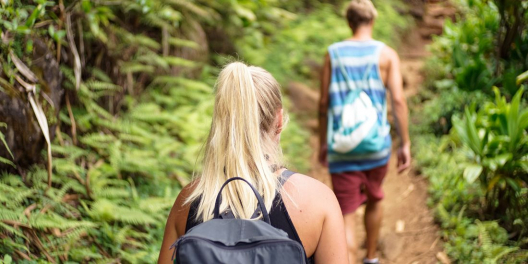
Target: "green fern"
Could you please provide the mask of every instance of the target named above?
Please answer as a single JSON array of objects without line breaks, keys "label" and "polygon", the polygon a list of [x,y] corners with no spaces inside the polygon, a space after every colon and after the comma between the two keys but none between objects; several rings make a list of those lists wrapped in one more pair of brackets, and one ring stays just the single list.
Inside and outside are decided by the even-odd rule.
[{"label": "green fern", "polygon": [[[6,141],[5,142],[5,137],[3,133],[0,130],[0,142],[3,143],[4,147],[6,148],[12,159],[14,159],[14,157]],[[0,157],[0,162],[8,164],[13,166],[14,167],[15,167],[14,163],[13,163],[9,160],[6,159],[2,157]],[[3,128],[7,128],[7,124],[2,122],[0,122],[0,128],[5,127]]]},{"label": "green fern", "polygon": [[93,81],[89,81],[84,84],[91,90],[103,90],[115,92],[123,90],[122,89],[122,87],[118,85],[109,82]]},{"label": "green fern", "polygon": [[198,49],[199,47],[198,43],[188,40],[174,37],[170,37],[168,41],[171,45],[182,47],[186,47],[194,49]]},{"label": "green fern", "polygon": [[[489,264],[494,264],[498,262],[502,258],[508,255],[520,249],[517,247],[504,246],[504,241],[507,237],[506,231],[499,226],[496,221],[487,222],[483,222],[476,220],[475,222],[478,228],[479,232],[479,241],[482,251],[485,255],[484,263]],[[489,232],[494,230],[498,230],[504,233],[504,235],[495,236],[493,240]],[[501,241],[493,241],[498,239]]]}]

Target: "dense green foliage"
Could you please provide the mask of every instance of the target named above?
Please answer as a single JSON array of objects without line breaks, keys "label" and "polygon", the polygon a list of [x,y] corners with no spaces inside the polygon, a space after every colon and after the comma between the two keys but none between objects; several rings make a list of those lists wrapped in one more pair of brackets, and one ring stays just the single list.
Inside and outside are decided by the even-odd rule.
[{"label": "dense green foliage", "polygon": [[[53,158],[52,187],[46,187],[46,171],[41,165],[25,171],[23,176],[4,173],[0,178],[0,245],[0,252],[22,263],[37,259],[53,262],[77,262],[98,261],[105,262],[152,263],[156,261],[167,214],[180,188],[190,180],[193,171],[199,171],[199,154],[209,128],[213,100],[212,89],[216,68],[203,65],[209,60],[192,54],[208,52],[201,47],[205,39],[193,38],[193,34],[214,21],[229,24],[225,31],[233,32],[231,38],[250,30],[260,30],[253,25],[260,13],[269,12],[273,7],[265,8],[250,1],[220,3],[211,1],[199,5],[189,1],[161,1],[94,2],[90,1],[36,1],[24,4],[18,1],[3,3],[1,23],[6,30],[2,48],[3,84],[15,84],[14,75],[20,75],[8,54],[12,51],[31,67],[30,56],[34,38],[43,39],[58,58],[65,79],[63,83],[69,102],[60,113],[59,120],[48,114],[49,123],[60,123],[57,136],[52,146]],[[293,122],[284,138],[289,141],[293,153],[304,150],[307,134],[302,132],[299,126]],[[81,42],[74,47],[67,37],[66,30],[72,30],[77,38],[81,36],[85,53],[80,50]],[[45,108],[49,107],[43,99],[37,84],[36,98]],[[67,48],[69,59],[55,53],[61,46]],[[71,16],[71,27],[64,21],[63,16]],[[76,59],[85,62],[85,66],[77,64]],[[10,162],[8,157],[2,157],[2,162]],[[306,168],[307,161],[297,167]]]},{"label": "dense green foliage", "polygon": [[[446,241],[446,250],[452,259],[460,263],[521,263],[528,255],[528,201],[527,197],[528,191],[528,109],[523,98],[523,87],[517,81],[517,77],[527,70],[528,24],[527,2],[523,0],[521,6],[513,6],[504,1],[458,0],[461,14],[457,22],[447,22],[443,35],[435,38],[430,48],[433,54],[427,65],[428,83],[430,89],[421,94],[426,103],[412,114],[420,121],[413,128],[415,150],[418,166],[430,181],[431,203],[436,209],[438,219],[444,229],[443,234]],[[516,32],[513,37],[509,37],[512,30]]]},{"label": "dense green foliage", "polygon": [[[12,60],[15,56],[31,69],[35,41],[43,41],[60,66],[65,101],[57,119],[44,95],[45,83],[35,83],[35,92],[16,94],[26,101],[31,94],[42,107],[48,124],[57,125],[56,136],[51,145],[53,159],[51,185],[47,184],[47,172],[44,164],[37,164],[31,168],[18,167],[10,173],[4,172],[0,175],[0,250],[4,262],[14,261],[18,263],[97,262],[154,263],[157,257],[167,214],[180,188],[189,182],[193,173],[200,170],[200,152],[209,127],[213,101],[214,76],[219,70],[215,63],[224,63],[226,55],[242,54],[241,59],[267,68],[284,84],[291,80],[310,79],[313,83],[315,76],[308,75],[305,58],[320,63],[326,45],[347,36],[349,32],[343,19],[329,7],[314,1],[293,4],[280,1],[147,0],[139,1],[7,0],[0,3],[2,34],[0,54],[0,93],[8,93],[21,85],[17,78],[30,82],[23,69]],[[308,170],[310,153],[307,131],[292,118],[282,137],[287,164],[300,172]],[[398,38],[393,30],[403,31],[409,22],[392,8],[400,2],[394,1],[379,8],[385,18],[378,20],[377,37],[396,45]],[[0,157],[0,162],[12,164],[11,157]],[[0,132],[0,148],[7,144]],[[285,10],[314,13],[294,14]],[[222,51],[217,42],[228,47]],[[213,52],[208,56],[208,44]],[[340,7],[344,1],[335,1]]]},{"label": "dense green foliage", "polygon": [[[481,91],[493,96],[492,86],[496,85],[502,87],[503,92],[511,96],[516,93],[517,87],[515,81],[516,77],[528,68],[528,62],[525,58],[528,54],[528,37],[526,33],[526,21],[528,21],[528,14],[525,9],[526,1],[519,7],[512,2],[499,0],[493,1],[469,0],[465,1],[457,1],[462,14],[456,22],[446,21],[443,35],[436,38],[430,49],[435,56],[429,60],[428,69],[430,80],[449,79],[453,82],[441,82],[437,89],[451,89],[456,87],[462,90],[473,91]],[[505,5],[504,10],[496,6]],[[511,40],[507,37],[514,32]],[[513,22],[520,19],[519,24]]]},{"label": "dense green foliage", "polygon": [[[282,83],[293,80],[307,83],[314,89],[318,89],[319,73],[319,67],[322,63],[327,47],[331,44],[351,37],[351,31],[344,17],[345,5],[336,12],[335,7],[327,4],[321,4],[308,16],[298,16],[289,23],[287,23],[281,31],[273,35],[267,40],[269,44],[262,47],[252,45],[261,43],[250,40],[255,37],[262,38],[262,36],[249,36],[240,40],[238,44],[244,57],[254,64],[261,65],[268,70]],[[402,36],[411,24],[412,20],[409,16],[402,16],[396,9],[406,10],[400,1],[390,0],[377,5],[378,15],[380,19],[376,20],[373,34],[375,38],[397,48]]]},{"label": "dense green foliage", "polygon": [[[44,95],[45,83],[39,81],[31,94],[42,107],[48,124],[57,125],[56,136],[51,145],[53,159],[51,185],[46,184],[48,176],[44,163],[28,168],[18,167],[10,173],[1,172],[0,179],[0,258],[6,263],[36,263],[99,262],[152,263],[156,261],[168,211],[182,186],[189,182],[194,172],[200,172],[200,153],[209,128],[212,111],[214,76],[220,69],[215,65],[240,52],[242,60],[267,68],[283,84],[295,79],[315,83],[316,77],[306,65],[321,63],[326,45],[350,35],[345,22],[330,6],[316,1],[293,2],[271,1],[156,0],[134,1],[7,0],[1,2],[2,40],[0,44],[0,93],[8,93],[22,84],[15,77],[31,82],[13,60],[14,55],[31,69],[35,41],[43,41],[60,66],[65,101],[57,119]],[[309,133],[292,116],[282,138],[286,162],[291,168],[303,172],[309,169]],[[394,32],[402,32],[410,22],[395,10],[399,2],[392,0],[390,5],[379,5],[380,18],[377,23],[376,37],[397,46],[399,38]],[[15,166],[10,157],[0,157],[0,161]],[[0,147],[5,147],[4,135],[0,132]],[[30,94],[19,93],[20,98],[28,100]],[[335,1],[336,6],[342,6],[343,1]],[[208,56],[208,44],[213,52]],[[0,121],[0,129],[6,125]],[[303,13],[295,14],[285,10]]]},{"label": "dense green foliage", "polygon": [[[185,74],[171,75],[171,70],[177,68],[184,72],[196,69],[199,64],[191,60],[163,53],[164,45],[170,45],[169,50],[184,47],[195,49],[199,46],[191,41],[177,38],[176,25],[186,10],[152,1],[139,4],[134,1],[123,1],[118,5],[93,4],[89,1],[65,2],[66,7],[78,27],[66,28],[84,36],[82,45],[91,49],[102,47],[99,52],[80,53],[87,66],[82,68],[73,60],[61,59],[61,70],[65,78],[63,86],[74,105],[63,108],[60,114],[61,129],[52,147],[54,158],[52,184],[49,188],[45,185],[46,171],[40,167],[31,168],[24,177],[11,174],[2,175],[0,181],[2,209],[0,215],[2,231],[0,251],[19,261],[37,259],[53,262],[81,261],[154,262],[157,258],[166,215],[181,185],[186,183],[194,168],[197,155],[208,128],[212,98],[211,91],[212,84],[188,79]],[[25,5],[16,2],[4,9],[2,16],[10,41],[2,43],[2,62],[5,75],[11,78],[17,73],[6,53],[12,50],[29,64],[25,54],[31,54],[31,38],[44,39],[53,51],[62,46],[75,49],[67,40],[63,21],[56,16],[58,4],[47,0]],[[117,17],[121,12],[144,28],[166,33],[164,39],[134,32],[134,28],[119,27]],[[47,28],[38,27],[44,21],[53,21]],[[147,96],[137,96],[143,90],[148,90]],[[117,76],[112,67],[120,67]],[[155,78],[149,78],[154,71],[158,74]],[[41,104],[45,102],[37,91]],[[48,121],[53,122],[53,116],[48,116]]]}]

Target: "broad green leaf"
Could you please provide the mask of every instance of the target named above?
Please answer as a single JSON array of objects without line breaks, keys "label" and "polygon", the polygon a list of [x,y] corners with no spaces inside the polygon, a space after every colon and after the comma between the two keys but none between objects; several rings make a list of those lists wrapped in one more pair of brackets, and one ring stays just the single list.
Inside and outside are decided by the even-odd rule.
[{"label": "broad green leaf", "polygon": [[480,175],[483,170],[483,167],[480,165],[472,164],[468,164],[466,168],[464,169],[463,176],[466,180],[469,183],[473,183]]},{"label": "broad green leaf", "polygon": [[524,129],[528,128],[528,109],[525,109],[525,110],[521,112],[519,119],[520,121],[519,125],[519,129],[523,130]]},{"label": "broad green leaf", "polygon": [[522,169],[527,173],[528,173],[528,161],[520,161],[519,163]]},{"label": "broad green leaf", "polygon": [[519,192],[521,188],[521,186],[518,182],[511,178],[508,177],[506,178],[505,179],[508,184],[515,192]]},{"label": "broad green leaf", "polygon": [[488,190],[488,191],[492,190],[495,186],[502,178],[502,176],[498,175],[497,175],[491,179],[489,183],[487,188]]},{"label": "broad green leaf", "polygon": [[526,71],[521,74],[517,76],[516,80],[516,84],[519,85],[528,79],[528,71]]},{"label": "broad green leaf", "polygon": [[4,255],[3,263],[7,264],[11,264],[12,262],[12,258],[11,256],[6,254],[7,255]]},{"label": "broad green leaf", "polygon": [[519,134],[523,132],[523,130],[519,131],[519,121],[518,116],[519,118],[520,101],[523,93],[523,89],[519,89],[517,93],[514,96],[510,105],[510,107],[507,120],[508,124],[508,134],[510,137],[510,151],[514,151],[518,144]]},{"label": "broad green leaf", "polygon": [[498,164],[498,165],[503,166],[510,160],[512,159],[512,154],[510,153],[506,153],[504,154],[499,155],[495,157],[494,156],[494,160],[496,160]]},{"label": "broad green leaf", "polygon": [[465,124],[464,128],[466,131],[467,138],[467,142],[465,142],[477,155],[482,156],[482,143],[477,131],[476,125],[475,124],[474,115],[470,112],[469,108],[465,108],[465,118],[464,122]]}]

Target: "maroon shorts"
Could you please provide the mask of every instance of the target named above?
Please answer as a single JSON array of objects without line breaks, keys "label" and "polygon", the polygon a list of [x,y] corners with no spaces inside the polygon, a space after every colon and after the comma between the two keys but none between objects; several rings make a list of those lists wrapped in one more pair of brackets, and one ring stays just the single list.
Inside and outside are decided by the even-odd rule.
[{"label": "maroon shorts", "polygon": [[353,171],[337,173],[331,173],[334,191],[340,205],[343,215],[350,213],[355,212],[357,208],[367,200],[367,198],[372,201],[378,201],[383,199],[384,195],[381,185],[386,175],[388,167],[388,164],[365,171]]}]

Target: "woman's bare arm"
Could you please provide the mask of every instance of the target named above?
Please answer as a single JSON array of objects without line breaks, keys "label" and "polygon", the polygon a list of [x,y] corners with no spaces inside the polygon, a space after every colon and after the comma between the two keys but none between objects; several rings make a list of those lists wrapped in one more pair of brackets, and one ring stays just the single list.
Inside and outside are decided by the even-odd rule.
[{"label": "woman's bare arm", "polygon": [[191,185],[193,184],[189,184],[185,187],[184,187],[178,196],[169,214],[165,228],[164,236],[159,256],[158,263],[161,264],[168,264],[172,263],[172,254],[174,249],[170,249],[171,245],[181,236],[185,234],[185,229],[188,215],[189,211],[189,205],[184,205],[185,201],[192,191]]},{"label": "woman's bare arm", "polygon": [[348,258],[344,228],[344,224],[339,205],[335,196],[331,189],[324,184],[317,180],[308,176],[300,174],[295,174],[285,183],[284,188],[286,193],[282,196],[287,210],[298,233],[308,256],[314,256],[317,263],[348,264]]},{"label": "woman's bare arm", "polygon": [[320,208],[325,211],[325,217],[319,241],[315,255],[315,263],[323,263],[348,264],[348,257],[345,234],[343,218],[340,207],[334,193],[328,188],[325,185],[319,192],[317,202]]}]

